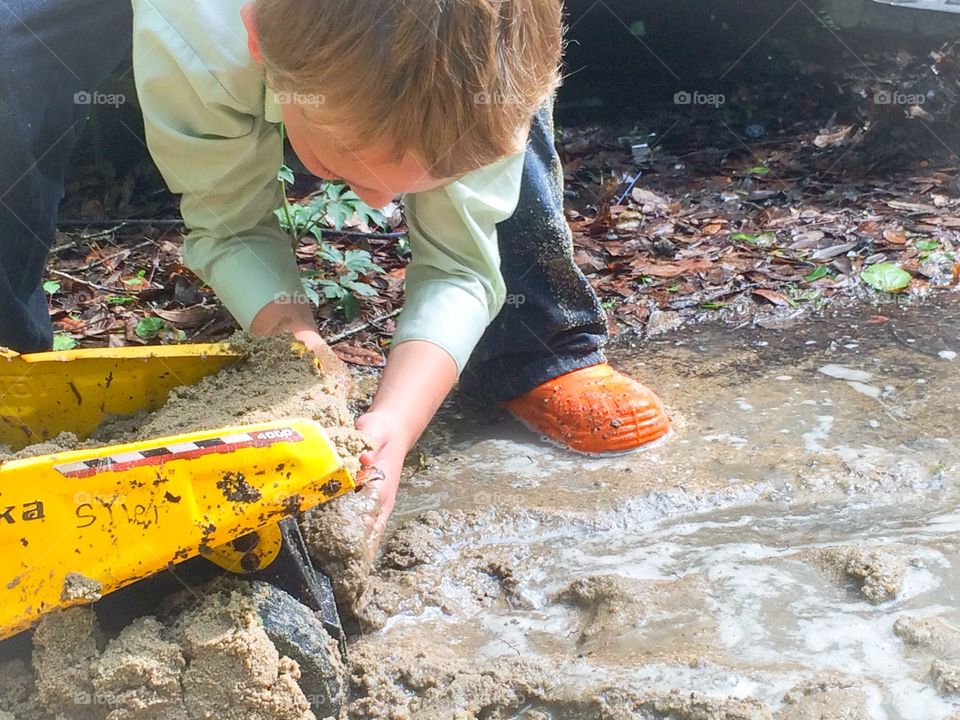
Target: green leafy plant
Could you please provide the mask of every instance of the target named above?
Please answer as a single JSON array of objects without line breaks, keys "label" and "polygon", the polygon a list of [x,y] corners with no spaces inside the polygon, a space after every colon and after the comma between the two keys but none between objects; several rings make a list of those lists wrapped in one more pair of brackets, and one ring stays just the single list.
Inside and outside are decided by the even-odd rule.
[{"label": "green leafy plant", "polygon": [[940,242],[936,240],[924,239],[916,239],[915,244],[916,248],[920,251],[919,256],[920,263],[934,263],[938,264],[946,262],[953,263],[955,260],[955,253],[951,250],[946,250],[942,249]]},{"label": "green leafy plant", "polygon": [[303,274],[304,290],[313,303],[319,305],[322,298],[335,302],[337,307],[347,320],[355,318],[360,308],[359,297],[372,297],[378,294],[377,290],[364,279],[373,274],[381,274],[385,272],[373,259],[368,250],[350,249],[343,251],[322,242],[316,255],[329,267],[332,272],[323,269]]},{"label": "green leafy plant", "polygon": [[[292,203],[285,201],[283,206],[275,211],[282,229],[291,235],[295,242],[310,234],[322,241],[323,230],[341,230],[348,221],[355,217],[369,225],[386,229],[388,220],[381,210],[371,208],[343,183],[335,182],[324,182],[319,190],[311,196],[306,203]],[[292,174],[287,167],[283,166],[278,177],[284,188],[292,181]]]},{"label": "green leafy plant", "polygon": [[[389,221],[382,211],[369,206],[344,183],[327,181],[303,203],[291,203],[287,197],[289,187],[295,183],[295,177],[289,166],[281,165],[277,178],[281,185],[284,202],[275,212],[281,228],[297,243],[309,234],[318,240],[316,255],[321,268],[303,274],[302,278],[305,294],[318,307],[323,300],[332,301],[347,320],[352,320],[359,313],[361,297],[373,297],[379,293],[367,280],[371,275],[385,272],[373,259],[368,251],[359,249],[340,250],[324,241],[323,230],[340,230],[353,218],[372,227],[389,229]],[[284,138],[284,130],[281,124],[280,133]]]}]

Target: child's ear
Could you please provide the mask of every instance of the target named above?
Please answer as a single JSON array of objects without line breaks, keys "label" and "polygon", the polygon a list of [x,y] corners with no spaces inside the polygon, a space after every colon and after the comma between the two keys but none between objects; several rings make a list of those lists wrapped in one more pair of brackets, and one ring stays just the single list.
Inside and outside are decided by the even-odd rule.
[{"label": "child's ear", "polygon": [[259,44],[259,38],[256,27],[254,2],[246,2],[241,7],[240,12],[242,20],[248,35],[248,49],[251,56],[258,62],[263,62]]}]

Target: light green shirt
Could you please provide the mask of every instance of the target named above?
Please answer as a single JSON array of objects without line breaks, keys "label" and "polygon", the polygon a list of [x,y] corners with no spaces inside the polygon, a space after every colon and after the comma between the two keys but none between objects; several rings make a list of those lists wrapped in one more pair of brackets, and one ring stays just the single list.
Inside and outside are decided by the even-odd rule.
[{"label": "light green shirt", "polygon": [[[243,0],[134,0],[134,73],[149,149],[172,192],[182,194],[181,211],[189,232],[184,243],[184,263],[212,287],[243,328],[248,329],[258,311],[276,298],[303,295],[291,239],[281,230],[273,213],[284,201],[276,177],[283,157],[277,125],[282,117],[273,92],[267,88],[263,68],[249,56],[246,32],[239,17]],[[506,290],[499,267],[496,224],[512,216],[518,201],[523,159],[521,152],[435,190],[405,196],[412,260],[406,272],[406,302],[394,336],[394,344],[423,339],[444,348],[462,369],[483,332],[502,307]]]}]

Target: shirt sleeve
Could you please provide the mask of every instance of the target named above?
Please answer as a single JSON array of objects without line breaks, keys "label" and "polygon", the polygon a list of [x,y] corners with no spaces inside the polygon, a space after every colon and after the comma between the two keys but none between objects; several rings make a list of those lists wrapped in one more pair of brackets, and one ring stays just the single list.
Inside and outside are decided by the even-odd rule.
[{"label": "shirt sleeve", "polygon": [[143,112],[147,145],[171,191],[182,195],[180,212],[189,231],[184,243],[184,263],[212,288],[243,328],[248,329],[259,310],[275,299],[303,294],[291,240],[280,228],[272,211],[284,202],[276,177],[283,151],[276,126],[233,97],[149,2],[135,3],[134,57],[136,86]]},{"label": "shirt sleeve", "polygon": [[413,340],[428,341],[446,350],[456,362],[458,373],[462,371],[484,331],[503,306],[506,290],[501,272],[496,225],[513,214],[518,204],[524,157],[519,153],[467,175],[455,182],[428,192],[411,194],[405,197],[406,215],[413,258],[406,272],[406,299],[393,340],[394,345]]}]

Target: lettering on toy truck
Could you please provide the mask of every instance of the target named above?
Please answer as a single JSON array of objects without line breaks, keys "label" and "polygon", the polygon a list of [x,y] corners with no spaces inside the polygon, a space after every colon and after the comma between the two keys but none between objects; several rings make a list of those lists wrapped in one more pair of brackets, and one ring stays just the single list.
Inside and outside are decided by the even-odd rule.
[{"label": "lettering on toy truck", "polygon": [[38,520],[43,520],[45,516],[43,503],[40,501],[32,501],[19,506],[16,505],[0,506],[0,524],[15,524],[19,522],[28,522]]}]

